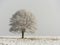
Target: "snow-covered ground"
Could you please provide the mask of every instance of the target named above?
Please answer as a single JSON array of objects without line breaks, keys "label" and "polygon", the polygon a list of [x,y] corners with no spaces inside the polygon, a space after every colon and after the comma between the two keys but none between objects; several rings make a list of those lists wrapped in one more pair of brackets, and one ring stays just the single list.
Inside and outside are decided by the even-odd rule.
[{"label": "snow-covered ground", "polygon": [[0,37],[0,45],[60,45],[60,37],[40,37],[36,38],[38,37],[33,38],[32,36],[32,38],[28,38],[22,39],[19,37],[10,37],[12,36],[8,37],[2,36],[4,37]]}]

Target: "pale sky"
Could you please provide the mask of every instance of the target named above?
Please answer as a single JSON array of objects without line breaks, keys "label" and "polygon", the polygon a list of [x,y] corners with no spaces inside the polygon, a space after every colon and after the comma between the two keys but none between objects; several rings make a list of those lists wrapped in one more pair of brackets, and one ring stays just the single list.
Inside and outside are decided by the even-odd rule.
[{"label": "pale sky", "polygon": [[[36,21],[37,22],[37,29],[36,32],[34,34],[32,34],[33,36],[60,36],[60,0],[0,0],[0,34],[1,36],[15,36],[16,34],[13,34],[13,33],[9,32],[9,28],[11,27],[9,26],[9,21],[12,16],[17,11],[22,9],[25,9],[31,11],[36,17],[37,21]],[[29,34],[26,34],[29,35]],[[31,34],[30,35],[31,35]]]}]

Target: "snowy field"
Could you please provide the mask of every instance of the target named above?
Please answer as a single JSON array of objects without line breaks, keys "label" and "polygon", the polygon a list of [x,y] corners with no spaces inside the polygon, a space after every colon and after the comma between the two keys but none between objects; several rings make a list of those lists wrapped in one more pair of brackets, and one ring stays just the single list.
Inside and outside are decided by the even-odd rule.
[{"label": "snowy field", "polygon": [[39,37],[37,38],[38,37],[33,38],[32,36],[32,38],[28,38],[22,39],[19,37],[8,37],[2,36],[4,37],[0,37],[0,45],[60,45],[60,37]]}]

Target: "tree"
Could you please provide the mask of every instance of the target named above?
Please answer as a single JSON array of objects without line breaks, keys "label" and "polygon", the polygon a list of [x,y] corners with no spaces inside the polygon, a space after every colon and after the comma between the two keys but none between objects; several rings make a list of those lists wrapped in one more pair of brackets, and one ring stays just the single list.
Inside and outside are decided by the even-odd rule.
[{"label": "tree", "polygon": [[12,32],[20,33],[21,31],[22,35],[22,38],[24,38],[24,33],[27,32],[34,32],[35,30],[34,31],[35,27],[35,18],[32,14],[31,12],[24,10],[20,10],[18,11],[14,14],[13,15],[11,19],[10,18],[10,23],[11,27],[9,31]]}]

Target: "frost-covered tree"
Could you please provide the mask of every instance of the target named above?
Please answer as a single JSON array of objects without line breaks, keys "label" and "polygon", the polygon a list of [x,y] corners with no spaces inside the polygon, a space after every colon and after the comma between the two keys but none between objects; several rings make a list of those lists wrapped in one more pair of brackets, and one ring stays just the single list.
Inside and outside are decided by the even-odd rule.
[{"label": "frost-covered tree", "polygon": [[22,38],[24,38],[24,33],[27,32],[34,32],[35,30],[35,16],[32,16],[34,15],[30,12],[25,10],[20,10],[18,11],[14,14],[13,15],[11,19],[10,18],[10,23],[11,27],[9,31],[14,33],[14,32],[18,33],[22,33]]}]

